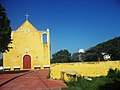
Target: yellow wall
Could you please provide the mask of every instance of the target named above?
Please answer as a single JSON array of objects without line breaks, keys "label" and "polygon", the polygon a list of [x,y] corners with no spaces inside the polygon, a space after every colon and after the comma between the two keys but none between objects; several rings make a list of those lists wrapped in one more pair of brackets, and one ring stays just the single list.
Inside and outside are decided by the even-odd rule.
[{"label": "yellow wall", "polygon": [[[33,26],[32,25],[27,19],[16,31],[12,31],[12,36],[13,42],[9,46],[13,47],[14,48],[10,49],[10,52],[4,53],[3,56],[3,67],[10,67],[12,71],[13,69],[13,67],[16,66],[20,66],[21,71],[23,68],[23,59],[24,55],[30,55],[31,57],[31,69],[34,69],[34,65],[38,65],[41,66],[42,69],[44,65],[50,65],[50,37],[48,28],[46,31],[39,31]],[[42,38],[43,34],[47,34],[47,43],[43,43],[43,39]]]},{"label": "yellow wall", "polygon": [[113,68],[113,69],[117,68],[120,69],[120,61],[107,61],[103,62],[86,62],[72,63],[65,63],[51,64],[50,71],[51,69],[51,78],[56,79],[61,79],[61,71],[65,71],[65,70],[69,71],[69,70],[73,71],[71,70],[75,71],[82,76],[93,76],[91,77],[99,76],[103,76],[107,75],[107,73],[109,69],[109,68]]}]

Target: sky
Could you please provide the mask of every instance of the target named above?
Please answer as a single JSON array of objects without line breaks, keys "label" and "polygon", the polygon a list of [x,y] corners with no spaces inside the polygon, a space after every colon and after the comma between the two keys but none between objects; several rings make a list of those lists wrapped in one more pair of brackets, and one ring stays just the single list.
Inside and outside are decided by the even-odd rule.
[{"label": "sky", "polygon": [[30,16],[29,17],[29,21],[39,30],[45,30],[48,28],[50,29],[51,45],[51,54],[52,54],[62,49],[68,49],[70,53],[73,53],[78,51],[78,49],[82,49],[81,48],[86,50],[102,42],[104,42],[115,37],[116,37],[120,36],[120,1],[118,0],[0,0],[0,2],[6,10],[7,11],[7,15],[11,22],[11,26],[13,30],[16,30],[25,20],[25,16],[27,12]]}]

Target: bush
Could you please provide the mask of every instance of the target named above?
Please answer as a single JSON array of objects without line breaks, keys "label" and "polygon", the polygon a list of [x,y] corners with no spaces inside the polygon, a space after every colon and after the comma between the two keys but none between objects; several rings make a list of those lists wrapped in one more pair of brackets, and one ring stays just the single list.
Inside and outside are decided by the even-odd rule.
[{"label": "bush", "polygon": [[[67,89],[62,89],[62,90],[106,90],[106,89],[104,89],[104,87],[103,86],[108,83],[113,83],[113,81],[111,80],[111,78],[108,78],[108,77],[102,77],[102,76],[101,77],[92,77],[92,81],[90,81],[83,78],[80,79],[79,81],[74,81],[74,82],[66,82],[67,85],[68,85],[68,88]],[[111,90],[109,89],[109,90]],[[102,89],[101,89],[102,88]],[[108,90],[108,89],[107,89]]]},{"label": "bush", "polygon": [[119,71],[116,67],[116,69],[112,69],[110,68],[108,72],[107,77],[111,78],[114,82],[119,83],[120,83],[120,69]]},{"label": "bush", "polygon": [[3,58],[1,58],[0,61],[0,66],[3,66]]}]

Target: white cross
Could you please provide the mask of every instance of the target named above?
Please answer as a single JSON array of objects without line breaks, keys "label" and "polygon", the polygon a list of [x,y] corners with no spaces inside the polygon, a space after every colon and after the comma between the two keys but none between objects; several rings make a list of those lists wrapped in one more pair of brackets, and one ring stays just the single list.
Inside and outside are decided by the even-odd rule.
[{"label": "white cross", "polygon": [[28,20],[28,18],[30,15],[26,13],[25,18],[26,16],[26,20]]}]

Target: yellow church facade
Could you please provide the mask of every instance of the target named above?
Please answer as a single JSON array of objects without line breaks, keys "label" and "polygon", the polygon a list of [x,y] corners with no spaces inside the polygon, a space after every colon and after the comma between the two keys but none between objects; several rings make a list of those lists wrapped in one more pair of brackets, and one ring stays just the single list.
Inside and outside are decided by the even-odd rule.
[{"label": "yellow church facade", "polygon": [[12,47],[9,52],[3,53],[3,66],[4,70],[13,70],[20,69],[18,70],[31,69],[41,69],[50,68],[50,36],[49,29],[48,29],[44,31],[38,31],[27,19],[16,31],[12,31],[11,35],[12,41],[12,43],[8,45],[10,46],[8,47]]}]

